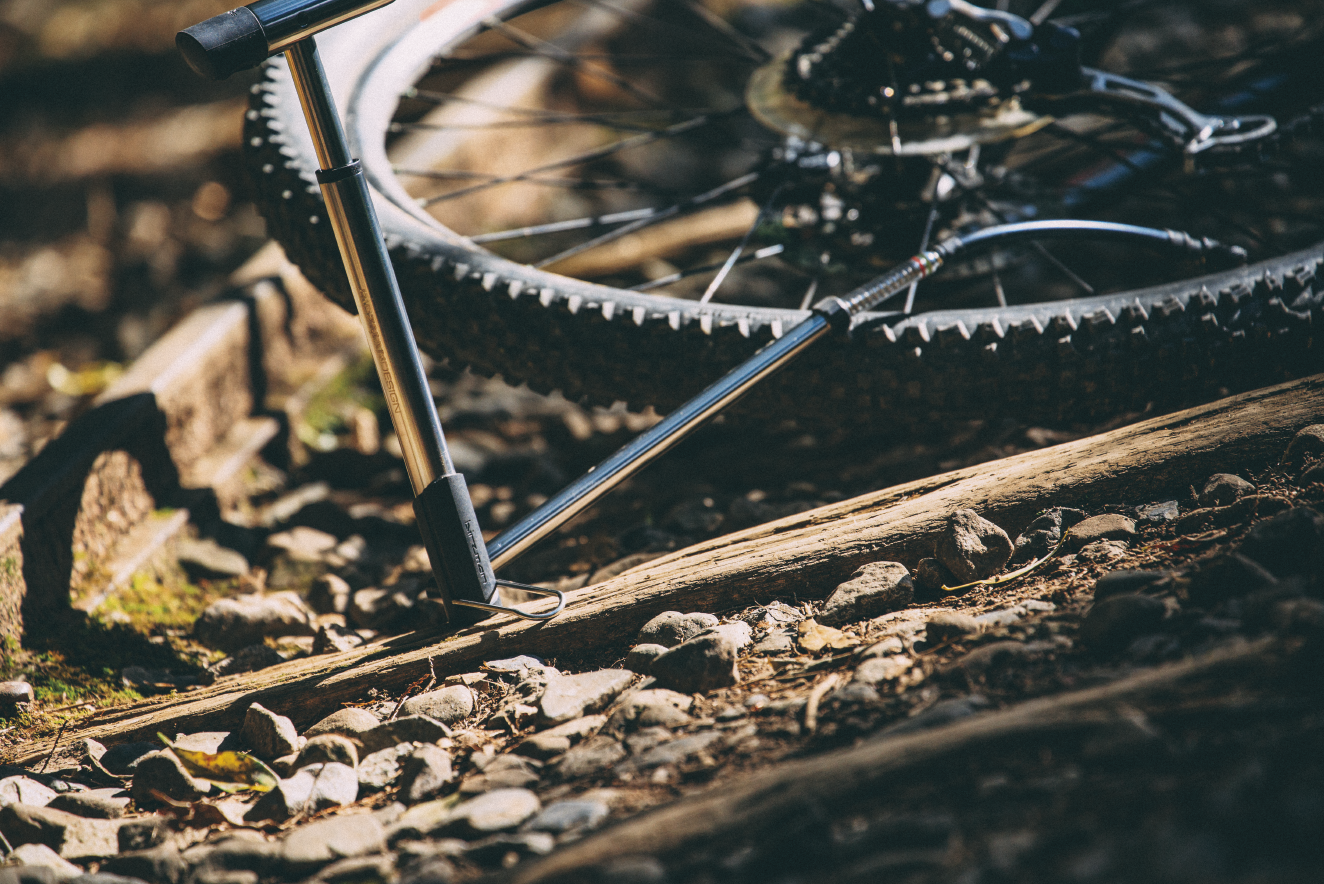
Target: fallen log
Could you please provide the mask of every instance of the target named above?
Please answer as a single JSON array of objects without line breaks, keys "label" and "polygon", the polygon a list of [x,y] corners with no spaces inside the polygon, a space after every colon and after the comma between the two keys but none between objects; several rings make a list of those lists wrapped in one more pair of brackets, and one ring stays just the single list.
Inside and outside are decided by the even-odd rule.
[{"label": "fallen log", "polygon": [[[1294,433],[1324,416],[1324,374],[1225,399],[1090,437],[886,489],[701,543],[649,562],[605,582],[569,594],[566,610],[551,622],[533,624],[503,616],[443,637],[415,633],[382,640],[352,651],[297,660],[249,674],[218,680],[214,685],[189,693],[95,712],[70,726],[64,739],[71,745],[84,738],[113,742],[165,733],[238,727],[249,704],[259,702],[303,726],[363,696],[367,689],[401,690],[434,669],[439,676],[466,671],[484,660],[527,653],[555,659],[619,643],[663,610],[725,611],[792,595],[801,599],[824,596],[865,562],[897,560],[912,567],[930,551],[950,512],[969,506],[1015,535],[1046,506],[1071,506],[1086,509],[1127,501],[1140,504],[1187,494],[1191,485],[1216,472],[1252,468],[1277,460]],[[49,742],[24,747],[17,762],[40,758],[52,749]]]}]

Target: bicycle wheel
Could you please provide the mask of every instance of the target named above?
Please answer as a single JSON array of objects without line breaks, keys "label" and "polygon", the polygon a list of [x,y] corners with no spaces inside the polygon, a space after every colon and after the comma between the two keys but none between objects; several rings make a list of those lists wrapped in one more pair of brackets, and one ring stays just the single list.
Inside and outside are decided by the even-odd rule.
[{"label": "bicycle wheel", "polygon": [[[1211,160],[1165,146],[1162,114],[1063,102],[971,125],[948,117],[840,132],[784,109],[808,99],[781,86],[798,57],[832,56],[857,13],[827,3],[783,4],[546,0],[401,1],[319,39],[354,149],[363,161],[420,346],[435,357],[575,398],[669,409],[803,316],[811,294],[845,290],[945,232],[1029,217],[1090,217],[1178,229],[1244,246],[1256,261],[1218,274],[1112,246],[1030,247],[987,254],[944,271],[895,309],[866,316],[849,337],[819,344],[742,403],[739,410],[765,419],[906,428],[998,414],[1047,423],[1096,420],[1126,410],[1174,407],[1318,370],[1313,325],[1321,309],[1315,277],[1324,255],[1324,148],[1317,133],[1324,85],[1320,3],[1215,4],[1165,0],[1000,4],[1022,15],[1079,27],[1084,62],[1114,73],[1163,81],[1190,105],[1224,113],[1272,115],[1279,123],[1275,137]],[[270,231],[314,283],[348,310],[353,308],[313,174],[317,164],[283,60],[269,62],[248,114],[248,155]],[[810,108],[839,122],[851,114],[852,69],[848,63],[816,85],[837,107]],[[920,99],[980,86],[954,81],[911,85]]]}]

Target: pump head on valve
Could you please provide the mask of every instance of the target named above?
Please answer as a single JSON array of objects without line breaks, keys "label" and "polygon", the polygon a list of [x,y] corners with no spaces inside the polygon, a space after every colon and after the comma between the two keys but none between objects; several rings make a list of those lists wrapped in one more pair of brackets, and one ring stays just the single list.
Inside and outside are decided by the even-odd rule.
[{"label": "pump head on valve", "polygon": [[176,38],[177,46],[191,67],[204,78],[220,80],[240,71],[254,67],[270,56],[282,52],[304,38],[392,2],[392,0],[257,0],[250,4],[221,14],[179,32]]}]

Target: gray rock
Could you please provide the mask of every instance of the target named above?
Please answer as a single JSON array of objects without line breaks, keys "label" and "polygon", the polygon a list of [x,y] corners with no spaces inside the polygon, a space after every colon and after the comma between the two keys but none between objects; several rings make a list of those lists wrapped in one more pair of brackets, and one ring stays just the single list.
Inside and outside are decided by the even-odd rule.
[{"label": "gray rock", "polygon": [[358,781],[354,769],[342,764],[331,762],[300,769],[293,777],[280,780],[275,788],[263,795],[243,817],[247,822],[284,821],[299,814],[309,814],[332,807],[353,803],[357,799]]},{"label": "gray rock", "polygon": [[403,743],[365,755],[360,762],[357,771],[361,795],[374,793],[384,789],[396,781],[401,773],[404,759],[412,753],[415,747],[412,743]]},{"label": "gray rock", "polygon": [[142,817],[126,820],[120,825],[116,835],[120,852],[130,852],[150,849],[163,843],[171,837],[172,831],[162,816],[155,815],[148,817]]},{"label": "gray rock", "polygon": [[671,728],[679,727],[689,723],[691,719],[687,712],[692,707],[693,699],[688,695],[665,689],[649,689],[633,692],[612,717],[612,726],[627,729],[659,726]]},{"label": "gray rock", "polygon": [[1207,480],[1199,496],[1199,502],[1202,507],[1209,507],[1226,506],[1246,495],[1255,493],[1257,486],[1234,474],[1220,473],[1212,476]]},{"label": "gray rock", "polygon": [[347,612],[352,592],[350,584],[338,575],[327,573],[315,578],[309,588],[308,601],[311,608],[318,614],[343,614]]},{"label": "gray rock", "polygon": [[994,668],[1013,664],[1028,657],[1031,651],[1024,642],[1007,640],[988,643],[972,650],[956,660],[952,665],[952,669],[959,669],[971,675],[982,676]]},{"label": "gray rock", "polygon": [[210,843],[187,848],[183,856],[193,869],[191,879],[198,884],[206,882],[225,882],[229,884],[256,884],[256,872],[262,872],[266,878],[281,864],[281,844],[267,841],[260,833],[250,830],[235,830],[233,834]]},{"label": "gray rock", "polygon": [[645,751],[617,767],[618,775],[633,772],[646,772],[662,766],[678,766],[690,761],[701,754],[715,749],[725,741],[725,733],[710,730],[693,734],[664,742]]},{"label": "gray rock", "polygon": [[116,832],[120,823],[114,820],[87,819],[47,807],[33,807],[22,804],[10,804],[0,808],[0,831],[12,846],[23,844],[45,844],[65,859],[73,861],[102,858],[115,855],[118,851]]},{"label": "gray rock", "polygon": [[328,715],[308,729],[303,735],[309,739],[323,734],[332,733],[339,734],[357,740],[361,738],[362,734],[378,726],[380,720],[368,710],[357,707],[346,707]]},{"label": "gray rock", "polygon": [[152,793],[158,792],[175,801],[186,802],[197,801],[212,790],[208,781],[193,777],[188,773],[174,753],[167,749],[150,753],[140,758],[135,766],[130,791],[136,805],[142,807],[156,807],[160,802]]},{"label": "gray rock", "polygon": [[254,594],[218,600],[206,608],[194,624],[194,637],[205,646],[226,650],[235,650],[254,644],[261,643],[264,638],[297,635],[316,635],[316,630],[312,613],[295,593],[282,592],[268,595]]},{"label": "gray rock", "polygon": [[315,655],[347,651],[360,646],[365,643],[365,639],[354,629],[329,623],[322,625],[314,639],[311,653]]},{"label": "gray rock", "polygon": [[547,734],[535,734],[524,741],[514,750],[522,755],[542,761],[549,760],[565,753],[572,747],[571,739],[566,736]]},{"label": "gray rock", "polygon": [[400,710],[406,715],[423,715],[448,725],[454,724],[472,715],[475,705],[474,691],[464,685],[452,685],[407,699]]},{"label": "gray rock", "polygon": [[386,827],[386,836],[388,843],[399,849],[404,848],[402,842],[437,836],[450,821],[454,804],[453,799],[448,798],[424,802],[409,808],[392,823]]},{"label": "gray rock", "polygon": [[500,789],[533,787],[539,781],[542,766],[540,761],[525,756],[505,754],[492,758],[483,765],[481,773],[466,777],[460,787],[461,794],[470,795],[483,793]]},{"label": "gray rock", "polygon": [[[47,806],[87,818],[106,819],[119,819],[128,810],[131,798],[124,789],[117,787],[110,787],[78,791],[71,791],[54,796]],[[0,781],[0,790],[4,782]]]},{"label": "gray rock", "polygon": [[645,855],[626,855],[605,860],[590,870],[597,880],[614,884],[668,884],[672,879],[667,874],[665,865],[657,858]]},{"label": "gray rock", "polygon": [[400,798],[407,804],[412,805],[436,797],[453,778],[452,762],[449,752],[435,745],[426,744],[417,748],[403,760],[400,781]]},{"label": "gray rock", "polygon": [[482,668],[490,672],[516,674],[523,672],[531,668],[542,668],[545,664],[541,659],[527,655],[519,655],[519,656],[488,661],[482,664]]},{"label": "gray rock", "polygon": [[842,709],[873,706],[879,704],[881,700],[879,693],[872,685],[857,680],[848,683],[832,691],[823,701],[826,706]]},{"label": "gray rock", "polygon": [[254,644],[240,649],[224,659],[206,668],[207,672],[214,678],[256,671],[285,662],[285,658],[279,651],[265,644]]},{"label": "gray rock", "polygon": [[829,595],[816,619],[824,625],[837,626],[868,619],[906,607],[913,601],[915,586],[905,566],[895,562],[872,562],[857,568],[850,580],[841,584]]},{"label": "gray rock", "polygon": [[889,635],[860,652],[859,657],[862,660],[874,657],[883,657],[892,656],[904,653],[906,649],[905,643],[897,636]]},{"label": "gray rock", "polygon": [[522,857],[543,856],[551,852],[555,846],[555,837],[549,833],[528,831],[516,833],[502,833],[484,838],[470,845],[464,855],[466,859],[481,865],[494,865],[505,862],[509,856]]},{"label": "gray rock", "polygon": [[1293,468],[1299,468],[1309,459],[1318,457],[1324,453],[1324,424],[1314,424],[1306,427],[1299,431],[1289,444],[1283,456],[1284,463]]},{"label": "gray rock", "polygon": [[1131,542],[1136,536],[1135,521],[1119,514],[1104,514],[1086,519],[1076,524],[1070,529],[1067,539],[1067,547],[1072,551],[1078,551],[1089,544],[1106,540]]},{"label": "gray rock", "polygon": [[1129,545],[1126,541],[1118,540],[1097,540],[1080,548],[1075,555],[1077,561],[1095,564],[1105,564],[1124,557],[1128,551]]},{"label": "gray rock", "polygon": [[456,806],[441,829],[443,833],[454,834],[464,837],[479,837],[493,833],[515,829],[539,811],[541,804],[536,794],[526,789],[500,789],[477,796]]},{"label": "gray rock", "polygon": [[944,611],[932,615],[927,622],[926,631],[927,640],[931,643],[935,644],[980,633],[980,625],[973,616],[948,611]]},{"label": "gray rock", "polygon": [[973,509],[962,509],[952,514],[935,544],[935,556],[953,575],[962,584],[991,577],[1000,571],[1010,558],[1013,548],[1011,540],[1001,528],[978,515]]},{"label": "gray rock", "polygon": [[635,646],[628,652],[622,665],[629,671],[643,675],[650,674],[653,660],[670,650],[661,644],[646,643]]},{"label": "gray rock", "polygon": [[705,629],[718,625],[718,620],[715,616],[705,613],[684,614],[674,611],[667,611],[654,617],[641,628],[637,641],[641,644],[650,643],[672,648],[697,635]]},{"label": "gray rock", "polygon": [[546,724],[556,725],[599,712],[628,687],[634,678],[634,673],[623,669],[605,669],[597,671],[573,675],[563,675],[551,679],[538,702],[539,719]]},{"label": "gray rock", "polygon": [[0,806],[16,803],[37,807],[46,806],[56,797],[58,793],[37,781],[23,775],[16,775],[0,779]]},{"label": "gray rock", "polygon": [[240,733],[241,738],[259,759],[268,761],[298,751],[298,735],[292,721],[287,717],[275,713],[254,702],[246,711],[244,723]]},{"label": "gray rock", "polygon": [[49,869],[52,881],[62,884],[84,874],[84,870],[65,859],[45,844],[24,844],[15,847],[6,859],[20,867]]},{"label": "gray rock", "polygon": [[359,762],[358,751],[355,742],[340,734],[325,733],[309,739],[299,753],[294,765],[295,770],[317,763],[336,762],[352,767],[357,767]]},{"label": "gray rock", "polygon": [[937,558],[922,558],[917,564],[913,580],[917,589],[932,593],[937,591],[944,585],[958,585],[958,580],[951,573]]},{"label": "gray rock", "polygon": [[383,852],[386,848],[385,829],[371,813],[348,813],[322,819],[294,828],[281,842],[281,856],[287,868],[295,874],[307,874],[336,860]]},{"label": "gray rock", "polygon": [[724,636],[732,641],[738,653],[752,644],[753,631],[751,626],[745,622],[739,620],[732,622],[704,629],[699,635],[715,635]]},{"label": "gray rock", "polygon": [[1096,582],[1094,590],[1094,601],[1098,602],[1116,595],[1138,593],[1169,578],[1168,572],[1147,570],[1129,570],[1123,569],[1108,572],[1100,576]]},{"label": "gray rock", "polygon": [[753,645],[750,653],[760,656],[772,656],[789,653],[794,650],[794,639],[792,630],[788,628],[774,629]]},{"label": "gray rock", "polygon": [[369,730],[361,732],[357,737],[366,754],[407,742],[434,743],[451,735],[450,729],[443,723],[424,715],[415,714],[384,722]]},{"label": "gray rock", "polygon": [[1012,562],[1019,563],[1046,555],[1059,545],[1063,532],[1088,517],[1083,511],[1060,507],[1055,507],[1045,511],[1035,518],[1015,542]]},{"label": "gray rock", "polygon": [[107,748],[97,761],[110,773],[116,776],[131,776],[141,758],[160,750],[160,743],[138,742],[132,742],[115,745]]},{"label": "gray rock", "polygon": [[248,560],[239,552],[222,546],[210,538],[200,539],[182,538],[176,541],[175,551],[177,559],[191,581],[203,580],[232,579],[246,575],[250,567]]},{"label": "gray rock", "polygon": [[627,753],[623,745],[609,736],[599,735],[572,749],[563,755],[556,766],[557,773],[562,780],[572,780],[597,775],[610,768],[626,757]]},{"label": "gray rock", "polygon": [[34,693],[31,685],[23,681],[2,681],[0,685],[0,714],[8,715],[21,706],[34,702]]},{"label": "gray rock", "polygon": [[297,526],[286,531],[270,535],[267,541],[267,547],[270,552],[296,562],[313,563],[321,562],[340,543],[334,535],[306,526]]},{"label": "gray rock", "polygon": [[410,614],[415,605],[415,597],[407,593],[391,588],[370,587],[353,592],[347,613],[349,621],[360,628],[380,630],[390,628]]},{"label": "gray rock", "polygon": [[1160,524],[1177,520],[1181,514],[1178,501],[1170,500],[1137,507],[1136,512],[1137,517],[1140,521]]},{"label": "gray rock", "polygon": [[398,876],[396,871],[397,857],[394,853],[380,853],[337,860],[322,868],[316,875],[316,880],[325,884],[361,884],[365,882],[394,882]]},{"label": "gray rock", "polygon": [[154,882],[158,884],[177,884],[186,870],[186,864],[176,843],[170,841],[145,850],[125,852],[107,859],[101,863],[99,870],[101,874],[119,875],[127,879]]},{"label": "gray rock", "polygon": [[914,665],[912,658],[904,655],[871,657],[861,662],[854,672],[852,681],[872,686],[891,681],[907,673]]},{"label": "gray rock", "polygon": [[1124,650],[1139,636],[1161,631],[1167,607],[1161,600],[1142,595],[1126,594],[1106,599],[1093,605],[1082,620],[1079,632],[1081,641],[1090,649],[1100,654],[1113,654]]},{"label": "gray rock", "polygon": [[925,730],[943,726],[973,716],[986,709],[990,705],[987,699],[976,694],[966,697],[940,701],[908,719],[896,723],[884,729],[881,734],[891,735]]},{"label": "gray rock", "polygon": [[759,606],[748,609],[739,616],[740,620],[749,624],[755,632],[771,630],[795,624],[806,618],[804,614],[800,609],[792,607],[780,601],[774,601],[765,606]]},{"label": "gray rock", "polygon": [[685,693],[700,693],[736,684],[738,680],[736,643],[726,635],[710,634],[694,637],[654,660],[653,675],[659,686]]}]

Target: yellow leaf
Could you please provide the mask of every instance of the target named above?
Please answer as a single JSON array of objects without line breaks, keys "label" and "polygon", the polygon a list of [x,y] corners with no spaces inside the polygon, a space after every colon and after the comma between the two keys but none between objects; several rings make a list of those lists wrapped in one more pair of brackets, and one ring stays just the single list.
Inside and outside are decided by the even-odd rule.
[{"label": "yellow leaf", "polygon": [[798,642],[802,650],[811,653],[815,653],[825,648],[834,649],[844,649],[852,647],[858,644],[858,639],[853,638],[834,628],[818,624],[813,618],[801,622],[798,627]]},{"label": "yellow leaf", "polygon": [[246,752],[226,751],[213,754],[199,751],[183,749],[174,745],[163,735],[157,734],[167,747],[177,756],[190,774],[213,783],[220,791],[229,792],[248,790],[266,792],[274,788],[278,780],[276,774],[264,763]]}]

